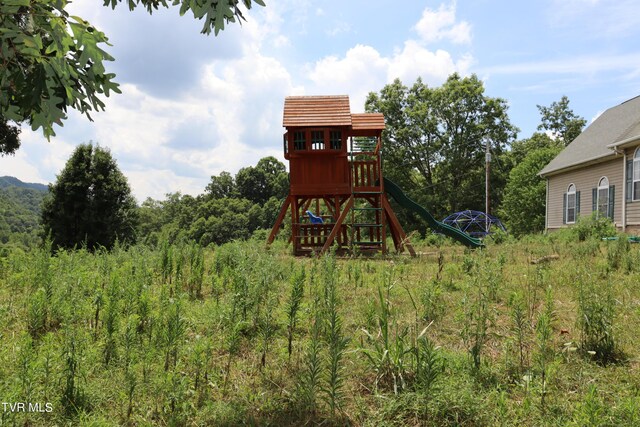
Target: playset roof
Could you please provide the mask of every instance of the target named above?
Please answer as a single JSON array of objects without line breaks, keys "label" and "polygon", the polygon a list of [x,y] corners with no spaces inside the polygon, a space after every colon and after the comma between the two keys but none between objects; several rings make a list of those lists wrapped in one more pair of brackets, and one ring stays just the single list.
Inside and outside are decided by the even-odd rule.
[{"label": "playset roof", "polygon": [[290,96],[285,98],[283,124],[284,127],[302,127],[335,126],[351,126],[352,122],[351,114],[350,110],[349,97],[345,95],[337,96]]},{"label": "playset roof", "polygon": [[381,130],[386,129],[383,113],[367,113],[351,114],[349,98],[347,95],[337,95],[335,96],[290,96],[285,98],[283,121],[283,127],[351,127],[354,131]]},{"label": "playset roof", "polygon": [[381,130],[385,129],[385,125],[384,116],[382,113],[364,113],[360,114],[352,114],[352,130]]}]

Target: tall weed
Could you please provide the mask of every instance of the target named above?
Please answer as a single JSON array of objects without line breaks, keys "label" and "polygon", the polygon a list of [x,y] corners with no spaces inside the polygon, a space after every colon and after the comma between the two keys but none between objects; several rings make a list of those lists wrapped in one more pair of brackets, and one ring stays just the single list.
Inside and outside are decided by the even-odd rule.
[{"label": "tall weed", "polygon": [[577,321],[580,334],[580,348],[585,357],[592,359],[604,364],[616,361],[617,357],[617,352],[614,328],[615,316],[615,300],[611,286],[603,286],[599,283],[592,280],[591,276],[579,278],[577,299],[578,303]]},{"label": "tall weed", "polygon": [[306,277],[306,271],[303,265],[292,273],[290,280],[291,290],[287,305],[287,314],[288,322],[287,326],[288,338],[288,354],[291,358],[294,332],[296,327],[298,312],[300,308],[300,305],[304,296],[304,284]]},{"label": "tall weed", "polygon": [[323,271],[325,302],[324,331],[327,353],[327,377],[326,386],[324,390],[327,402],[331,411],[332,416],[335,416],[336,410],[342,406],[344,399],[344,395],[343,391],[344,385],[343,360],[347,345],[349,341],[343,334],[343,330],[342,319],[338,311],[339,305],[339,298],[337,292],[337,283],[335,259],[333,256],[325,256],[323,262]]}]

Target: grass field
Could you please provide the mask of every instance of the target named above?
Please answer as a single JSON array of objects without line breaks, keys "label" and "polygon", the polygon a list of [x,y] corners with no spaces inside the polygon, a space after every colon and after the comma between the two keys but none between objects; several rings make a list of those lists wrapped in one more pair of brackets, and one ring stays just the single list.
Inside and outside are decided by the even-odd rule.
[{"label": "grass field", "polygon": [[606,242],[593,239],[578,242],[559,234],[490,244],[486,249],[471,252],[454,243],[418,244],[419,257],[395,256],[372,258],[294,258],[281,242],[266,251],[262,240],[234,243],[215,248],[162,244],[157,250],[141,246],[93,254],[82,250],[49,256],[49,251],[15,252],[0,260],[0,425],[309,425],[513,425],[640,426],[640,376],[638,369],[640,326],[640,247],[622,239]]}]

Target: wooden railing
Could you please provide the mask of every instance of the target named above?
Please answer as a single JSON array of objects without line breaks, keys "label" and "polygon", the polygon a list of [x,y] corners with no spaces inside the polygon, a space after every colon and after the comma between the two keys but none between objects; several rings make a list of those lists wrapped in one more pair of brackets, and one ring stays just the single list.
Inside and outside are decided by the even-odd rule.
[{"label": "wooden railing", "polygon": [[[294,224],[298,231],[297,236],[298,242],[295,242],[301,247],[322,247],[326,241],[334,226],[334,224],[308,224]],[[336,236],[335,242],[340,245],[344,245],[348,242],[347,235],[347,228],[343,225]]]},{"label": "wooden railing", "polygon": [[352,185],[354,188],[363,187],[376,187],[376,182],[379,178],[379,166],[377,160],[369,160],[365,161],[352,161]]},{"label": "wooden railing", "polygon": [[382,228],[380,225],[372,224],[354,224],[354,242],[363,243],[371,242],[372,243],[378,243],[382,241]]}]

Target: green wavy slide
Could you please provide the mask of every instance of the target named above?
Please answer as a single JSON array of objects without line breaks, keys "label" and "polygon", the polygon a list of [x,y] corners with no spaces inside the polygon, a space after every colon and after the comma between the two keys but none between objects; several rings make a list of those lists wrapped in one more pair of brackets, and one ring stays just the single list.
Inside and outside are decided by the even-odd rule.
[{"label": "green wavy slide", "polygon": [[393,197],[396,202],[401,206],[415,212],[427,221],[430,228],[437,232],[441,233],[450,237],[469,247],[473,248],[484,247],[484,245],[480,239],[473,237],[454,227],[436,220],[425,208],[419,205],[409,198],[395,183],[384,177],[384,187],[386,192]]}]

